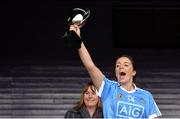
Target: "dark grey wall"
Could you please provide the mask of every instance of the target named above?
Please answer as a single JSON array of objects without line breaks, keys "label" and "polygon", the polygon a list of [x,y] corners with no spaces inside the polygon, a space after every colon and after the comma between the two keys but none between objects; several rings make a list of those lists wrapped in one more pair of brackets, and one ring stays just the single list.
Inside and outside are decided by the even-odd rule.
[{"label": "dark grey wall", "polygon": [[152,57],[155,62],[160,62],[166,58],[168,62],[171,61],[176,64],[180,60],[179,51],[179,44],[177,43],[179,38],[180,20],[178,16],[180,12],[179,10],[180,2],[167,0],[152,1],[148,0],[144,1],[124,0],[109,0],[103,1],[99,0],[95,1],[75,1],[71,0],[65,1],[30,1],[23,0],[19,1],[8,1],[1,4],[1,25],[0,48],[1,64],[13,64],[18,62],[22,62],[53,63],[54,59],[58,63],[65,61],[79,61],[77,54],[66,47],[63,43],[61,37],[68,28],[66,22],[69,12],[75,7],[80,7],[86,10],[91,9],[91,15],[87,23],[82,30],[82,36],[94,60],[99,62],[106,61],[110,64],[113,62],[114,57],[121,54],[127,53],[142,61],[152,61]]},{"label": "dark grey wall", "polygon": [[91,2],[85,1],[29,1],[24,0],[19,2],[15,1],[9,1],[3,4],[2,8],[1,23],[1,47],[0,54],[2,58],[7,59],[42,59],[46,60],[51,59],[66,59],[67,56],[74,57],[74,55],[71,56],[71,51],[65,47],[63,43],[61,38],[64,32],[68,30],[67,20],[73,8],[78,7],[82,8],[85,10],[91,10],[91,15],[86,25],[82,30],[82,36],[85,41],[91,47],[94,52],[95,49],[97,54],[100,51],[105,51],[100,48],[102,43],[104,45],[109,44],[109,47],[111,47],[112,37],[112,5],[111,1],[93,1]]}]

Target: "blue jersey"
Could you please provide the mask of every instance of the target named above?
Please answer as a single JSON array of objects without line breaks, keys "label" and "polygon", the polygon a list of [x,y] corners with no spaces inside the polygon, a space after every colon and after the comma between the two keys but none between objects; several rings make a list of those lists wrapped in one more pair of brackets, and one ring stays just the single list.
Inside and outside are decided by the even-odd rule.
[{"label": "blue jersey", "polygon": [[155,102],[151,93],[142,89],[138,88],[135,85],[135,89],[131,91],[128,91],[121,87],[119,83],[115,81],[112,81],[108,79],[105,77],[101,86],[99,90],[99,95],[101,98],[103,106],[103,111],[105,119],[106,118],[132,118],[130,119],[137,118],[151,118],[159,116],[161,116],[161,113]]}]

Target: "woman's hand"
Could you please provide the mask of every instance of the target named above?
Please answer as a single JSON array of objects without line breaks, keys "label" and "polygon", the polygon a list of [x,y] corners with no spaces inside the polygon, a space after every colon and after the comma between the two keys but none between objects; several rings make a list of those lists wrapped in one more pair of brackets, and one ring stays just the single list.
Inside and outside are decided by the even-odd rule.
[{"label": "woman's hand", "polygon": [[76,24],[72,24],[74,25],[71,25],[69,30],[71,31],[72,30],[77,33],[77,34],[80,38],[80,29],[78,25]]}]

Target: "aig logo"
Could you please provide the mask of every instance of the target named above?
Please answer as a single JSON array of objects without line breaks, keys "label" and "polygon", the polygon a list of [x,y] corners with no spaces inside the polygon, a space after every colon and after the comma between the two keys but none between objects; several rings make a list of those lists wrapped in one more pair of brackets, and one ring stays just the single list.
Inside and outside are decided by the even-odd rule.
[{"label": "aig logo", "polygon": [[119,101],[118,100],[117,109],[117,114],[116,112],[117,117],[125,117],[129,118],[127,117],[134,118],[141,118],[143,113],[144,113],[144,107],[143,106],[130,103]]}]

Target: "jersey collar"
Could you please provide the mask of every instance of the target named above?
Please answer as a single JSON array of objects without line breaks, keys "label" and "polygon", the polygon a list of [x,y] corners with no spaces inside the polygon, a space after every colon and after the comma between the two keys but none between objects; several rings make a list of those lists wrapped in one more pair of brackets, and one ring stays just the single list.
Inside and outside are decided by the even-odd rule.
[{"label": "jersey collar", "polygon": [[128,93],[134,93],[137,89],[136,85],[133,83],[134,89],[130,91],[127,90],[121,86],[120,87],[122,90]]}]

